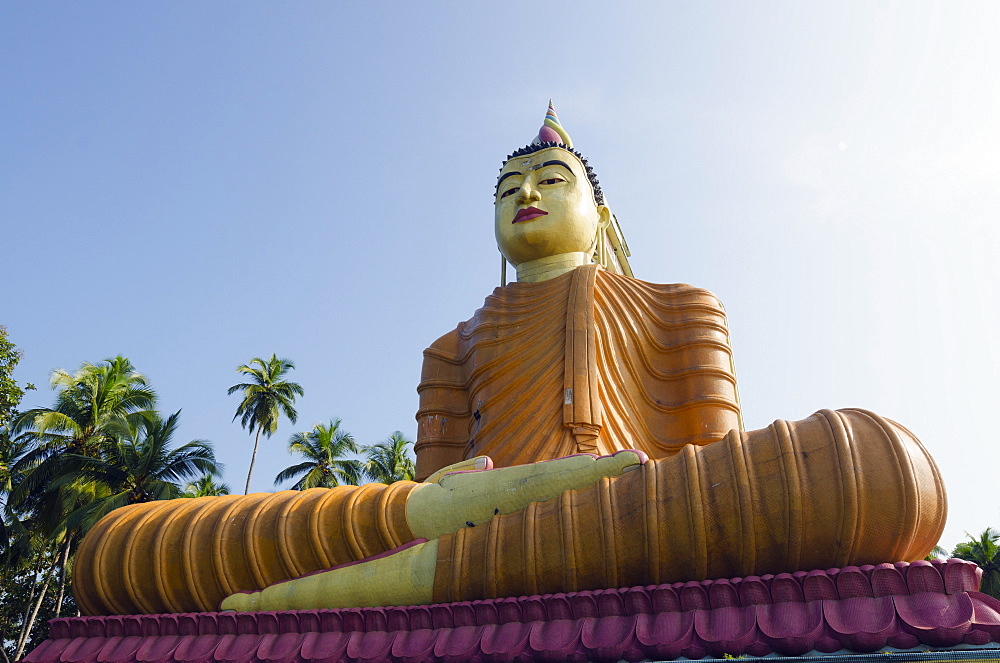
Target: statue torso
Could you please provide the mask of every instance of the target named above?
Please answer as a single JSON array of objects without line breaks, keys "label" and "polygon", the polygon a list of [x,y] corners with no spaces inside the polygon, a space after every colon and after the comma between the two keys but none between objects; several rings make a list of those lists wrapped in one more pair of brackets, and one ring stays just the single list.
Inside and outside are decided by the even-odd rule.
[{"label": "statue torso", "polygon": [[724,311],[712,293],[685,285],[654,285],[587,266],[542,283],[516,283],[497,289],[471,319],[434,343],[424,354],[416,450],[418,479],[448,464],[477,455],[489,455],[497,466],[524,464],[583,452],[605,454],[628,448],[641,449],[652,457],[670,456],[686,444],[705,444],[740,426],[736,383]]}]

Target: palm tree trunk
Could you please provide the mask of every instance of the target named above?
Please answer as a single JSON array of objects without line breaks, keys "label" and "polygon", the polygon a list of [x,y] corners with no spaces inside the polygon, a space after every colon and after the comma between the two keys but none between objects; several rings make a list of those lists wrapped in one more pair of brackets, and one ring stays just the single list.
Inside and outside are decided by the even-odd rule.
[{"label": "palm tree trunk", "polygon": [[73,535],[71,533],[67,538],[62,557],[62,561],[60,573],[59,592],[55,616],[57,618],[61,616],[61,609],[64,601],[67,576],[68,559]]},{"label": "palm tree trunk", "polygon": [[39,555],[34,570],[28,599],[25,605],[25,609],[21,621],[21,629],[18,636],[17,645],[19,648],[24,637],[25,629],[34,599],[42,563],[42,558],[40,553]]},{"label": "palm tree trunk", "polygon": [[30,617],[24,626],[14,658],[16,660],[20,660],[22,654],[30,637],[31,632],[50,583],[57,561],[54,561],[52,566],[46,574],[45,579]]},{"label": "palm tree trunk", "polygon": [[262,428],[258,426],[250,465],[245,490],[245,495],[249,494],[249,490],[252,473],[253,471]]}]

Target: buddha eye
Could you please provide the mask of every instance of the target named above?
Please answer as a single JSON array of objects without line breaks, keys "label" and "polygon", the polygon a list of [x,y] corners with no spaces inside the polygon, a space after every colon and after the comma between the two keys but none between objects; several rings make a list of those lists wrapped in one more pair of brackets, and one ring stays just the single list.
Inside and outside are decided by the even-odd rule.
[{"label": "buddha eye", "polygon": [[539,184],[543,184],[548,185],[555,184],[561,182],[565,182],[566,180],[559,177],[555,176],[540,181]]},{"label": "buddha eye", "polygon": [[499,197],[501,199],[513,194],[519,189],[517,188],[511,188],[502,192]]}]

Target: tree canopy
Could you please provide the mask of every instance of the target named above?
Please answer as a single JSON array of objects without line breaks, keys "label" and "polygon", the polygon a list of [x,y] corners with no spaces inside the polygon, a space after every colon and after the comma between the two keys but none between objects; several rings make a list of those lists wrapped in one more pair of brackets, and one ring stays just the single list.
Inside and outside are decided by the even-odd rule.
[{"label": "tree canopy", "polygon": [[185,484],[183,490],[183,494],[179,497],[188,497],[192,498],[196,497],[219,496],[231,494],[229,485],[223,482],[216,481],[216,475],[213,473],[209,473]]},{"label": "tree canopy", "polygon": [[316,424],[311,431],[298,433],[291,436],[288,445],[288,452],[305,460],[280,471],[275,479],[275,485],[291,479],[298,479],[292,489],[303,490],[318,487],[335,487],[341,485],[356,485],[360,483],[364,473],[361,460],[345,458],[348,454],[358,454],[360,450],[352,435],[341,427],[341,419],[335,419],[326,424]]},{"label": "tree canopy", "polygon": [[980,591],[1000,600],[1000,544],[1000,532],[988,527],[977,538],[969,535],[969,540],[956,545],[952,553],[953,557],[976,563],[983,571]]},{"label": "tree canopy", "polygon": [[16,416],[18,407],[24,394],[25,389],[35,389],[30,383],[23,389],[14,381],[12,375],[14,370],[21,359],[22,353],[9,338],[6,328],[0,324],[0,429],[5,428],[11,423]]},{"label": "tree canopy", "polygon": [[389,483],[405,480],[412,481],[415,475],[415,468],[413,459],[408,451],[413,443],[404,436],[402,432],[397,430],[385,440],[365,448],[367,460],[364,466],[365,473],[374,481]]},{"label": "tree canopy", "polygon": [[72,560],[82,536],[101,516],[120,506],[181,496],[180,481],[220,470],[210,444],[202,439],[175,446],[180,411],[164,418],[156,409],[156,395],[145,376],[138,372],[127,358],[118,356],[96,364],[85,363],[75,372],[53,371],[51,383],[56,392],[54,406],[36,408],[16,415],[0,445],[0,485],[4,506],[0,527],[5,535],[0,546],[0,639],[8,660],[16,660],[42,636],[33,628],[36,623],[60,616],[64,610],[76,610],[70,595]]}]

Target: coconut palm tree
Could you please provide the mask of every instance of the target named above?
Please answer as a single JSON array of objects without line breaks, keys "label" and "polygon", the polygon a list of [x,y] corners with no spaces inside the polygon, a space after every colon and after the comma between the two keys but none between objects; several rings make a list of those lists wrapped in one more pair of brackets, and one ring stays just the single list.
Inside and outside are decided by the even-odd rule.
[{"label": "coconut palm tree", "polygon": [[71,374],[61,368],[54,371],[51,378],[51,387],[58,390],[55,408],[35,408],[20,415],[14,424],[12,434],[27,433],[36,440],[43,453],[64,452],[93,455],[102,441],[123,433],[152,411],[156,397],[145,376],[137,372],[127,357],[117,356],[96,365],[85,362],[76,373]]},{"label": "coconut palm tree", "polygon": [[[155,394],[145,377],[136,370],[127,358],[118,356],[98,364],[85,363],[73,374],[60,369],[53,373],[50,384],[58,390],[54,408],[34,408],[18,416],[11,428],[11,433],[19,443],[27,443],[28,449],[9,470],[18,476],[18,481],[11,488],[7,503],[8,510],[30,515],[34,527],[43,529],[52,536],[60,535],[65,515],[82,507],[84,503],[98,496],[102,489],[96,486],[70,485],[63,479],[57,488],[53,484],[67,473],[67,460],[72,456],[100,458],[105,447],[116,444],[121,437],[154,415]],[[76,537],[65,537],[70,542]]]},{"label": "coconut palm tree", "polygon": [[73,374],[61,369],[54,371],[51,378],[52,387],[58,390],[54,407],[33,409],[23,413],[15,420],[10,432],[21,441],[30,441],[31,449],[23,455],[12,469],[23,474],[24,478],[11,492],[9,503],[15,508],[20,508],[30,495],[38,496],[46,493],[49,483],[62,474],[63,458],[72,454],[99,458],[103,445],[115,441],[152,414],[156,397],[145,376],[136,371],[128,358],[118,356],[98,364],[85,363]]},{"label": "coconut palm tree", "polygon": [[261,433],[265,433],[269,438],[276,432],[280,415],[284,414],[293,425],[297,420],[297,412],[293,406],[296,396],[301,396],[305,393],[301,385],[283,379],[286,373],[294,368],[294,363],[290,360],[272,355],[268,361],[255,356],[249,363],[238,367],[237,372],[249,377],[250,381],[234,385],[228,389],[228,395],[242,391],[243,398],[233,419],[241,418],[241,427],[255,431],[255,441],[244,494],[248,494]]},{"label": "coconut palm tree", "polygon": [[180,497],[183,493],[178,482],[204,474],[216,474],[219,470],[211,445],[206,441],[197,439],[172,449],[172,437],[176,433],[180,410],[164,420],[157,415],[141,420],[138,425],[130,430],[127,437],[105,445],[99,458],[74,454],[67,456],[66,472],[52,483],[52,487],[97,486],[101,494],[67,516],[67,523],[71,528],[81,523],[86,529],[110,511],[125,505]]},{"label": "coconut palm tree", "polygon": [[317,487],[335,487],[339,485],[358,485],[363,475],[363,468],[360,460],[343,458],[348,454],[359,454],[359,448],[351,434],[341,429],[341,419],[331,420],[328,425],[316,424],[311,431],[294,434],[289,440],[288,449],[291,454],[303,457],[304,461],[281,471],[275,478],[275,486],[285,481],[298,478],[292,489],[301,490]]},{"label": "coconut palm tree", "polygon": [[940,545],[935,545],[931,552],[925,557],[925,561],[931,561],[940,559],[943,560],[947,559],[951,556],[947,550]]},{"label": "coconut palm tree", "polygon": [[1000,546],[998,542],[1000,538],[1000,533],[987,527],[977,539],[969,535],[969,541],[959,543],[952,552],[952,557],[974,562],[982,569],[983,573],[980,591],[996,598],[1000,598]]},{"label": "coconut palm tree", "polygon": [[414,462],[407,449],[413,444],[398,429],[388,438],[382,442],[366,447],[364,451],[367,458],[364,467],[365,474],[373,481],[384,483],[390,483],[403,480],[413,480],[415,473]]},{"label": "coconut palm tree", "polygon": [[181,497],[190,497],[221,496],[230,494],[230,487],[225,483],[216,482],[214,474],[206,474],[184,485]]}]

